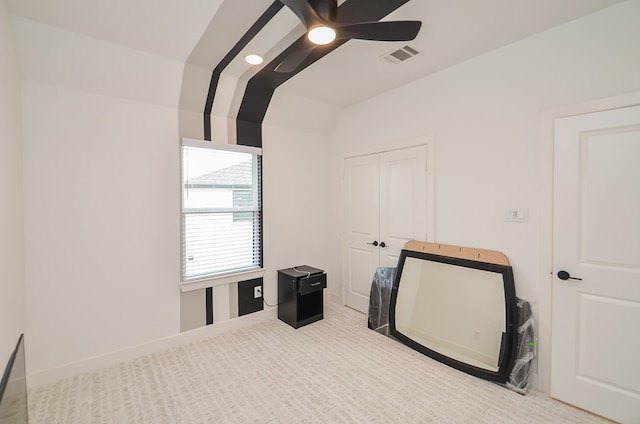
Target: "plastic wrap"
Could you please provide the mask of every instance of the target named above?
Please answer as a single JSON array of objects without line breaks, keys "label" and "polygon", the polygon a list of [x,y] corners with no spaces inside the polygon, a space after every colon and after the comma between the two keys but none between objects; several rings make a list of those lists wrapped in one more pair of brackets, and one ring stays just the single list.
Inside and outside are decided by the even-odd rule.
[{"label": "plastic wrap", "polygon": [[[516,297],[517,331],[517,350],[513,366],[509,378],[504,387],[523,395],[527,393],[530,367],[535,354],[534,322],[529,302]],[[371,286],[368,315],[368,328],[389,337],[389,311],[392,289],[396,274],[396,268],[388,267],[381,267],[376,270]]]},{"label": "plastic wrap", "polygon": [[389,337],[389,310],[392,288],[396,273],[396,267],[381,267],[376,270],[373,280],[370,293],[368,317],[368,327],[373,330]]},{"label": "plastic wrap", "polygon": [[528,382],[530,366],[535,354],[535,347],[534,324],[530,303],[517,297],[518,331],[518,339],[517,350],[513,367],[509,379],[505,384],[505,387],[524,395],[528,388]]}]

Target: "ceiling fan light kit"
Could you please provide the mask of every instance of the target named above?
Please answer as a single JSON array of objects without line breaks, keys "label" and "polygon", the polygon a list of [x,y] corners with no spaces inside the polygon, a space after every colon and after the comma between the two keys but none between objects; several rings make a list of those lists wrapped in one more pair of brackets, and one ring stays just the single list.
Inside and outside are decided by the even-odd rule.
[{"label": "ceiling fan light kit", "polygon": [[302,45],[293,51],[276,67],[275,72],[286,73],[293,72],[300,67],[308,56],[313,52],[316,46],[329,44],[336,39],[346,40],[355,39],[378,41],[406,41],[413,40],[417,35],[421,26],[421,21],[394,21],[354,22],[342,24],[337,24],[337,13],[338,9],[337,0],[279,0],[297,16],[307,29],[307,37],[313,44]]},{"label": "ceiling fan light kit", "polygon": [[332,28],[325,26],[319,26],[313,28],[309,30],[307,36],[309,40],[313,43],[317,45],[324,45],[328,44],[332,42],[336,39],[336,32]]}]

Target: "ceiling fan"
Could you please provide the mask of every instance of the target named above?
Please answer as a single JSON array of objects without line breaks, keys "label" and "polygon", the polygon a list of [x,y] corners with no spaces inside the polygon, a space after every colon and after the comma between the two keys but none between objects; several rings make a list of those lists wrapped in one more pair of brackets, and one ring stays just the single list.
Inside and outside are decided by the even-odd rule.
[{"label": "ceiling fan", "polygon": [[328,44],[337,39],[342,40],[357,39],[379,41],[408,41],[416,38],[421,26],[421,21],[380,21],[339,24],[336,21],[338,7],[337,0],[278,0],[293,12],[302,22],[307,29],[307,37],[310,42],[305,43],[286,57],[274,70],[280,73],[289,73],[295,71],[316,47]]}]

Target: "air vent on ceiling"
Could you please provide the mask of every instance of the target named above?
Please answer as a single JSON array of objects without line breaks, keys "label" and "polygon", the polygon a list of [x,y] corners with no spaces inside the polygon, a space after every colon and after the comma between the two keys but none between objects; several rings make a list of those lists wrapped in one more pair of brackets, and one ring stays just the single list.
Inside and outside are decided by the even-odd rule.
[{"label": "air vent on ceiling", "polygon": [[408,45],[406,45],[401,48],[388,53],[382,56],[386,60],[395,64],[401,63],[414,56],[420,53]]}]

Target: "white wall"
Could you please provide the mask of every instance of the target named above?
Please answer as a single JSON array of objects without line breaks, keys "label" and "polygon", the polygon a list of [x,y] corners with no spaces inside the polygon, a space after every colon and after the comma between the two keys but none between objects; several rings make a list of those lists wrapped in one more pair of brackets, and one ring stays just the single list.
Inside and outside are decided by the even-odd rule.
[{"label": "white wall", "polygon": [[[202,136],[202,115],[186,110],[178,111],[183,64],[19,18],[13,18],[21,66],[24,133],[25,210],[28,364],[33,381],[45,381],[64,366],[178,333],[180,329],[180,209],[179,136]],[[277,269],[306,263],[326,270],[337,277],[328,258],[326,200],[329,196],[326,175],[329,137],[276,126],[287,118],[276,114],[264,131],[264,207],[265,297],[272,305],[277,302]],[[337,112],[324,105],[323,119],[334,119]],[[205,308],[198,298],[185,307]]]},{"label": "white wall", "polygon": [[24,276],[23,235],[23,213],[21,124],[21,101],[19,72],[14,40],[7,8],[4,1],[0,1],[0,94],[0,158],[0,240],[0,370],[3,370],[17,342],[19,335],[25,331],[25,299]]},{"label": "white wall", "polygon": [[340,114],[338,107],[276,90],[264,120],[263,131],[263,150],[264,156],[263,193],[265,226],[264,233],[264,249],[266,273],[264,281],[265,300],[272,305],[277,303],[277,270],[303,264],[322,269],[327,273],[327,292],[334,294],[341,291],[341,269],[334,253],[339,252],[339,245],[331,245],[331,218],[330,209],[333,195],[330,190],[330,142],[328,131],[334,125]]},{"label": "white wall", "polygon": [[178,103],[183,64],[153,55],[13,17],[22,79],[24,174],[24,204],[27,317],[26,323],[28,372],[32,375],[67,364],[134,346],[179,332],[180,180],[179,166]]},{"label": "white wall", "polygon": [[[435,237],[436,242],[503,251],[507,255],[514,269],[518,295],[533,302],[536,313],[546,314],[549,307],[545,293],[550,283],[549,209],[551,160],[548,147],[541,142],[542,122],[547,110],[561,106],[640,90],[640,56],[637,42],[640,38],[640,1],[633,0],[481,56],[349,108],[342,115],[332,134],[332,169],[337,175],[344,152],[434,133],[436,142]],[[529,224],[515,224],[503,222],[503,210],[509,207],[529,208]],[[539,364],[543,390],[548,369],[548,359],[543,352]],[[544,351],[550,342],[548,331],[541,331],[539,345]],[[340,208],[335,206],[331,225],[337,229],[340,224]],[[331,190],[339,200],[340,181],[334,177]],[[340,243],[335,233],[331,244]]]},{"label": "white wall", "polygon": [[23,85],[24,119],[25,229],[26,251],[28,360],[31,373],[111,352],[177,333],[179,329],[179,160],[177,113],[175,109],[26,81]]},{"label": "white wall", "polygon": [[33,81],[99,94],[175,108],[180,95],[183,63],[112,43],[81,35],[23,18],[13,17],[12,21],[15,31],[22,80]]},{"label": "white wall", "polygon": [[327,212],[327,203],[330,196],[327,175],[329,162],[328,137],[274,126],[265,126],[263,128],[263,173],[264,263],[266,271],[264,279],[264,294],[266,302],[274,306],[277,302],[277,270],[304,264],[325,270],[327,274],[328,285],[332,287],[339,282],[339,269],[331,258],[332,249],[338,248],[329,244],[329,216]]}]

